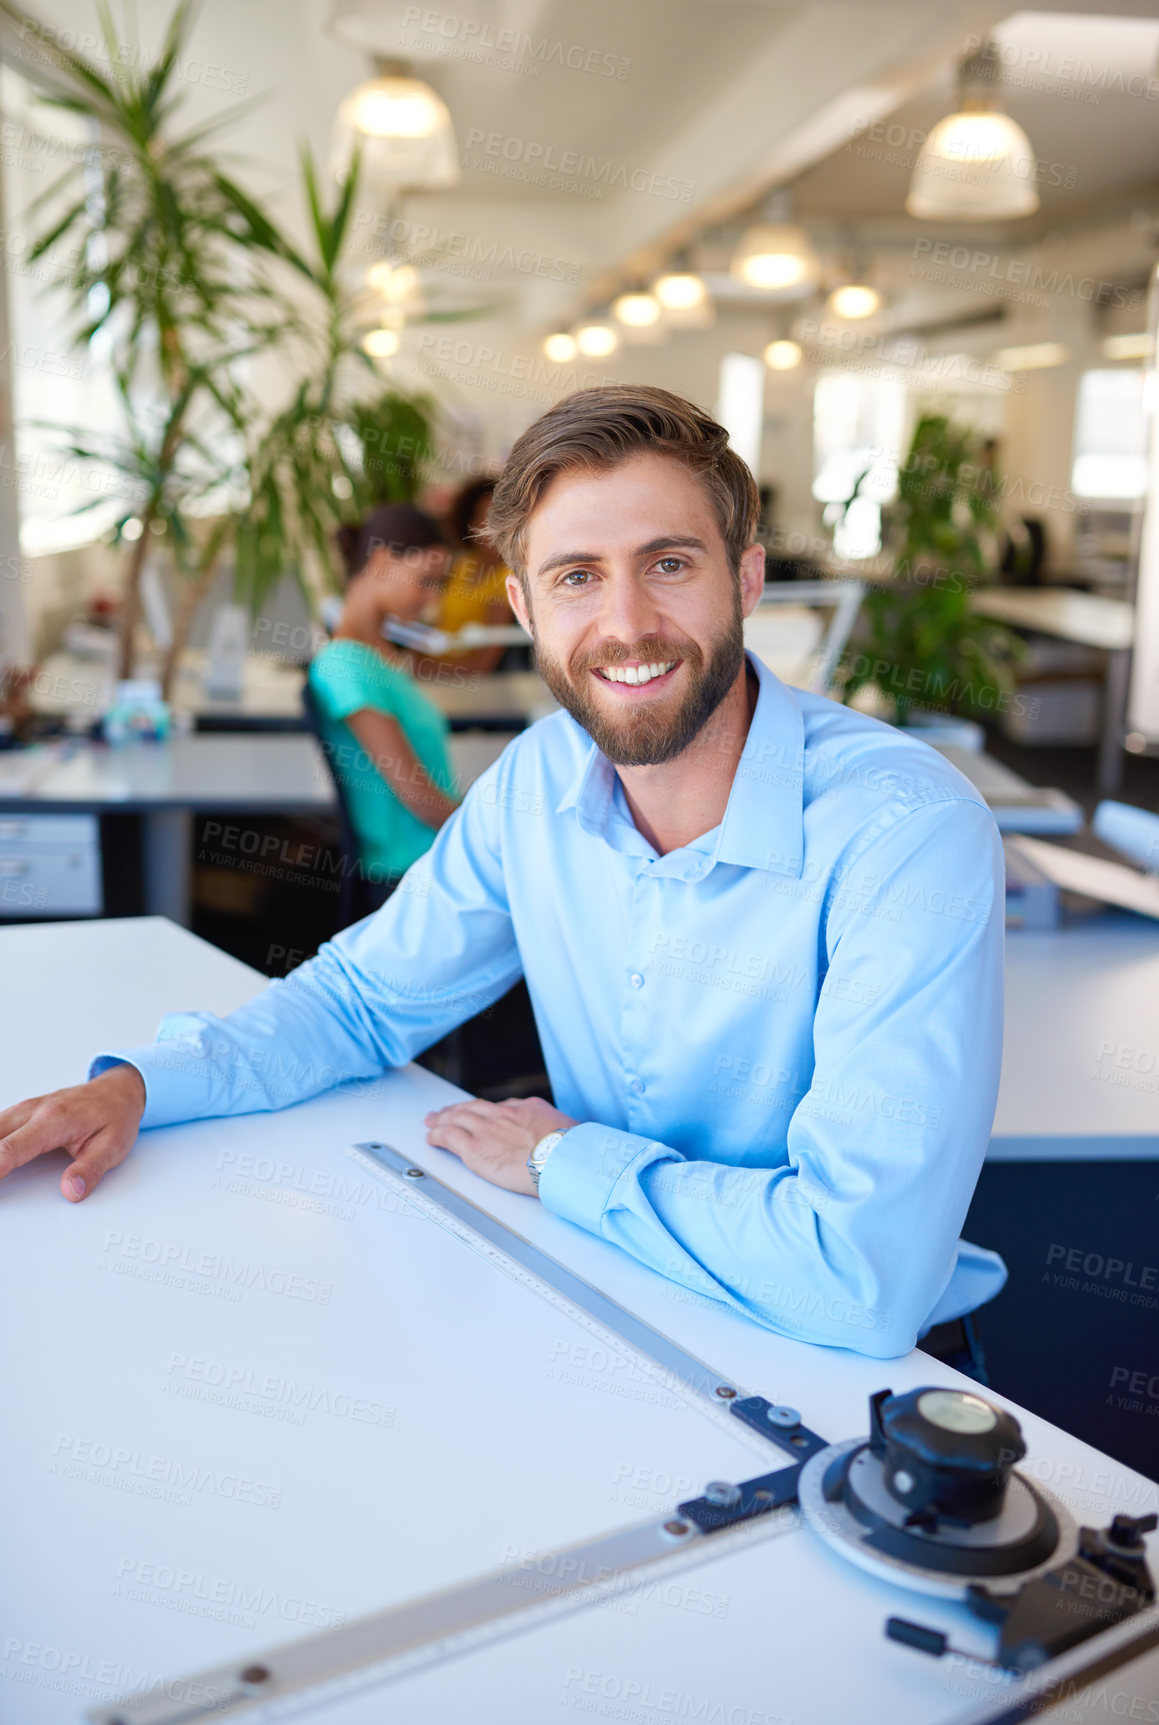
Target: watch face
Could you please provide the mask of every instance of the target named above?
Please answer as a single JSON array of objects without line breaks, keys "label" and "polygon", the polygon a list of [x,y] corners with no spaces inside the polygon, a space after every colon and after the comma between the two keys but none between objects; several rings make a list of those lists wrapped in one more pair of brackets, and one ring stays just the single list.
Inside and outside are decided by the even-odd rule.
[{"label": "watch face", "polygon": [[531,1154],[531,1161],[538,1167],[542,1167],[558,1141],[560,1134],[552,1133],[543,1139],[536,1145]]}]

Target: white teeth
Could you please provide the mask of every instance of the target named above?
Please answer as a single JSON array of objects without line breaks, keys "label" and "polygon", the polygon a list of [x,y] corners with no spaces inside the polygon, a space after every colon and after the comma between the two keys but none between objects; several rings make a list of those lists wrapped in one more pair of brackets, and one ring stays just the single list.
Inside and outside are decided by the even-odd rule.
[{"label": "white teeth", "polygon": [[606,666],[601,668],[601,674],[605,679],[615,682],[636,685],[645,683],[672,670],[677,662],[672,661],[654,664],[637,666]]}]

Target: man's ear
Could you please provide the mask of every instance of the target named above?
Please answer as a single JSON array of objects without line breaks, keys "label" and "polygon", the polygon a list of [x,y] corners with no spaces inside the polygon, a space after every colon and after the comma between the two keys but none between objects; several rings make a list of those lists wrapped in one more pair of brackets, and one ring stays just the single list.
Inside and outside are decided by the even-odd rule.
[{"label": "man's ear", "polygon": [[739,564],[739,574],[742,614],[747,617],[754,611],[762,595],[765,578],[765,551],[761,545],[752,545],[742,553]]},{"label": "man's ear", "polygon": [[533,633],[530,620],[530,613],[524,588],[522,583],[514,574],[508,574],[505,585],[508,600],[519,624],[531,637]]}]

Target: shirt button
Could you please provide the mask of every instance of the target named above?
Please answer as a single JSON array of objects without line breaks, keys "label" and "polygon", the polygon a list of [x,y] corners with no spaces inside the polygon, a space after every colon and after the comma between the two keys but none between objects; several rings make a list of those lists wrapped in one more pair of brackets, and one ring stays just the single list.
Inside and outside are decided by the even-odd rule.
[{"label": "shirt button", "polygon": [[632,987],[637,989],[642,987],[644,983],[644,977],[639,973],[631,973],[629,980]]},{"label": "shirt button", "polygon": [[629,1088],[633,1095],[639,1096],[645,1094],[645,1083],[637,1078],[630,1083]]}]

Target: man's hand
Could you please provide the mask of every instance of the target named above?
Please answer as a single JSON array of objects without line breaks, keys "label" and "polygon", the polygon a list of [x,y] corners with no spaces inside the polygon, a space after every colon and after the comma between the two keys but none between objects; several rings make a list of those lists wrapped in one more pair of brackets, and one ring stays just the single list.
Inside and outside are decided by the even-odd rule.
[{"label": "man's hand", "polygon": [[532,1149],[546,1134],[578,1123],[540,1098],[493,1103],[475,1100],[454,1104],[426,1115],[427,1143],[453,1151],[471,1170],[495,1185],[517,1192],[535,1196],[535,1189],[525,1163]]},{"label": "man's hand", "polygon": [[74,1160],[61,1178],[61,1191],[70,1202],[78,1202],[94,1189],[104,1174],[125,1159],[135,1140],[146,1100],[144,1081],[134,1066],[124,1063],[111,1067],[89,1082],[25,1101],[0,1112],[0,1178],[45,1152],[64,1148]]}]

